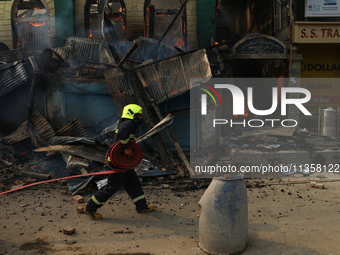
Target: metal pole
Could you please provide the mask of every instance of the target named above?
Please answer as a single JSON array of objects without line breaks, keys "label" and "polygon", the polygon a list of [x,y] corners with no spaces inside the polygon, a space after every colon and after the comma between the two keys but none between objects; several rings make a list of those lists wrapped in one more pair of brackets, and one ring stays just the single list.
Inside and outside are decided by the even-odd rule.
[{"label": "metal pole", "polygon": [[318,142],[319,140],[320,135],[320,131],[321,117],[321,107],[319,107],[318,122]]},{"label": "metal pole", "polygon": [[340,115],[339,117],[340,111],[340,107],[338,107],[337,114],[337,125],[336,129],[337,127],[336,132],[337,132],[336,139],[336,147],[338,147],[338,143],[339,133],[339,127]]}]

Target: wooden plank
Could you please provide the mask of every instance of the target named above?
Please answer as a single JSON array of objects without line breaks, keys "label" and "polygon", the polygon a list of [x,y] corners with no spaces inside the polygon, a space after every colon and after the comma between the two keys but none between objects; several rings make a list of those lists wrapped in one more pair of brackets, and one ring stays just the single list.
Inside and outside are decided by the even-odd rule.
[{"label": "wooden plank", "polygon": [[105,160],[105,156],[108,149],[108,147],[102,146],[95,146],[75,145],[53,145],[49,146],[40,148],[33,150],[36,152],[42,152],[55,151],[66,152],[72,155],[79,156],[86,159],[106,164]]},{"label": "wooden plank", "polygon": [[47,180],[51,178],[51,175],[49,174],[43,174],[34,172],[24,171],[23,168],[17,165],[12,164],[11,162],[6,161],[2,159],[0,159],[0,161],[9,166],[13,166],[21,171],[18,172],[23,176],[25,176],[35,178],[42,180]]}]

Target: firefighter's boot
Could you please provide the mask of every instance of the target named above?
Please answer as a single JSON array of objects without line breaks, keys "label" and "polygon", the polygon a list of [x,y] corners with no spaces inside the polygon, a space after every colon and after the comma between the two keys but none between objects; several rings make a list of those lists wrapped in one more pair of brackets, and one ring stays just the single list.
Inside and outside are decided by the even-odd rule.
[{"label": "firefighter's boot", "polygon": [[86,210],[86,208],[84,208],[84,212],[88,215],[89,215],[92,220],[97,220],[102,219],[102,215],[96,212],[91,212],[93,211]]},{"label": "firefighter's boot", "polygon": [[151,204],[152,205],[148,205],[145,209],[137,210],[138,213],[149,212],[153,211],[154,209],[155,211],[155,205]]}]

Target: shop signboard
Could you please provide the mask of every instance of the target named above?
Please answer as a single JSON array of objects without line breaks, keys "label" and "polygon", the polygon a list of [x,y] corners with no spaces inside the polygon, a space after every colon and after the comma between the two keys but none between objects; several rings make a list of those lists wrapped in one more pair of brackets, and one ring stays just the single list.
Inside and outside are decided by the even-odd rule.
[{"label": "shop signboard", "polygon": [[340,10],[339,6],[340,4],[338,0],[305,0],[305,16],[308,17],[335,17],[340,16]]}]

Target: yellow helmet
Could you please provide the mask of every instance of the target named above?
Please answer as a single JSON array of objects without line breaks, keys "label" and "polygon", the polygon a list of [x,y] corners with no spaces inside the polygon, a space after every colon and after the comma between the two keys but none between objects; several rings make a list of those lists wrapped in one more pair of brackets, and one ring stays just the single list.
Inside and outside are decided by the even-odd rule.
[{"label": "yellow helmet", "polygon": [[142,114],[142,107],[138,106],[140,105],[132,104],[128,104],[130,105],[126,105],[123,110],[121,118],[134,119],[134,115],[138,113],[141,114]]}]

